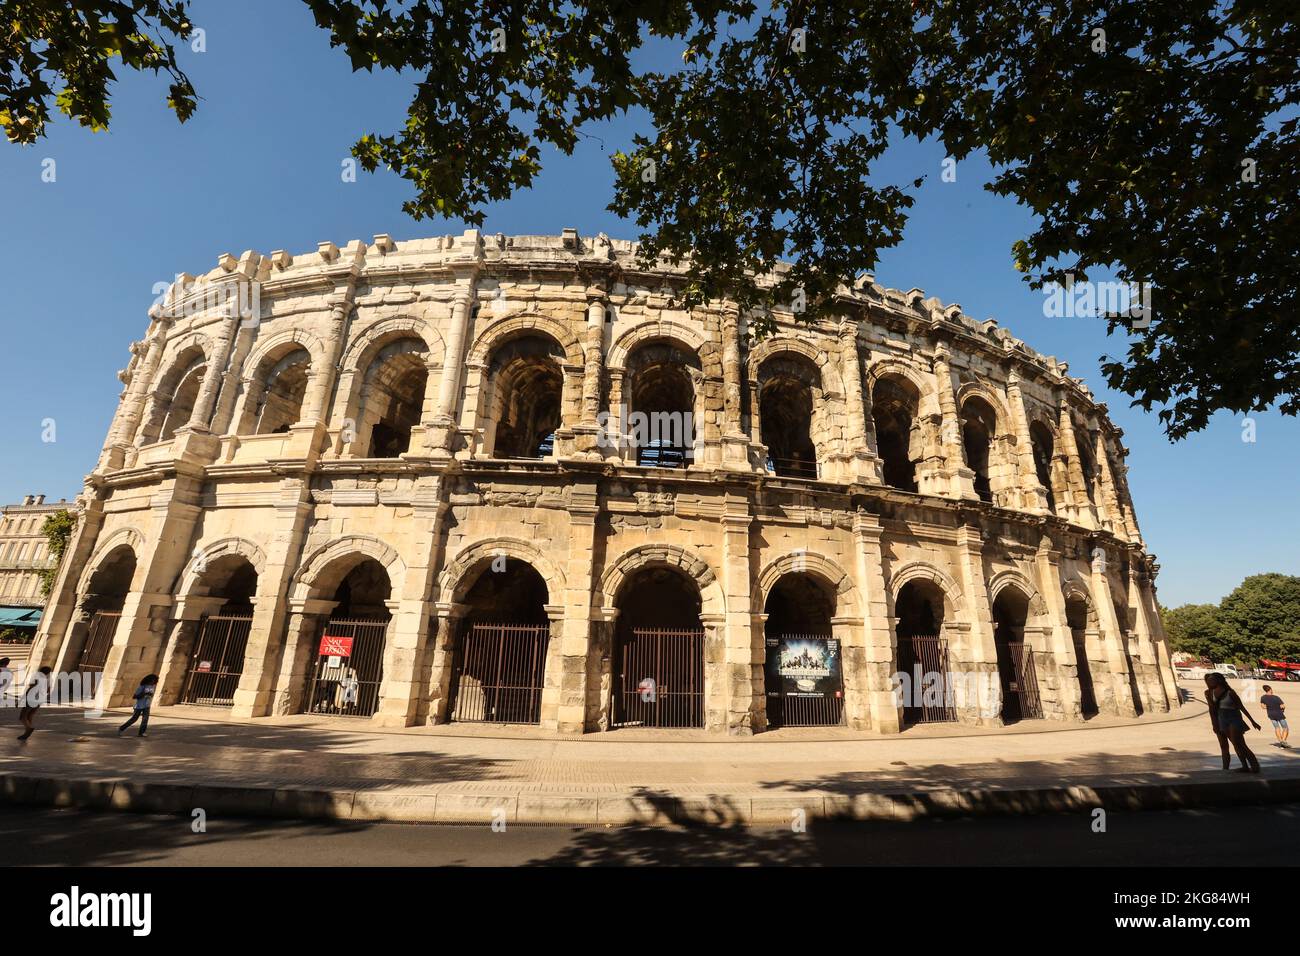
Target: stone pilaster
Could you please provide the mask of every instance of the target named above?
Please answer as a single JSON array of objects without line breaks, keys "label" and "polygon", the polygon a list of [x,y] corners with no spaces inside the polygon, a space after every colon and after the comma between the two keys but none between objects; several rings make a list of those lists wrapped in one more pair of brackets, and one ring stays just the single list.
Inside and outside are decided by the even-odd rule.
[{"label": "stone pilaster", "polygon": [[1134,663],[1137,689],[1141,695],[1144,711],[1167,712],[1170,708],[1170,701],[1165,684],[1162,679],[1160,658],[1158,650],[1159,639],[1152,621],[1153,610],[1147,603],[1143,580],[1148,574],[1141,564],[1141,556],[1136,554],[1130,562],[1130,572],[1128,578],[1128,602],[1131,610],[1133,634],[1139,657]]},{"label": "stone pilaster", "polygon": [[1079,665],[1065,605],[1060,568],[1060,553],[1049,536],[1042,535],[1034,561],[1038,588],[1045,606],[1045,615],[1049,632],[1047,638],[1049,647],[1055,661],[1058,678],[1057,705],[1054,711],[1045,712],[1045,716],[1054,719],[1082,720],[1082,694]]},{"label": "stone pilaster", "polygon": [[1088,528],[1098,528],[1097,516],[1090,499],[1082,469],[1071,413],[1068,402],[1061,402],[1059,419],[1059,454],[1063,456],[1069,490],[1065,517]]},{"label": "stone pilaster", "polygon": [[1000,724],[1001,686],[998,676],[997,652],[992,624],[992,613],[983,559],[983,533],[977,525],[968,521],[958,527],[956,547],[965,601],[964,615],[965,634],[950,647],[950,662],[953,670],[967,675],[967,689],[975,688],[957,701],[958,719],[964,723],[992,726]]},{"label": "stone pilaster", "polygon": [[728,492],[725,497],[721,521],[723,562],[721,583],[724,589],[726,610],[725,632],[727,676],[727,733],[746,736],[764,728],[766,719],[766,704],[764,678],[765,645],[762,625],[755,625],[754,614],[758,609],[752,608],[753,573],[751,563],[750,529],[753,520],[747,499],[742,495]]},{"label": "stone pilaster", "polygon": [[1049,512],[1047,491],[1038,479],[1033,453],[1033,448],[1018,370],[1013,367],[1007,373],[1007,394],[1016,442],[1017,478],[1016,486],[1019,490],[1022,508],[1033,513],[1044,514]]},{"label": "stone pilaster", "polygon": [[555,728],[564,733],[580,734],[588,728],[586,722],[589,709],[588,663],[591,652],[593,627],[592,597],[594,588],[596,535],[599,510],[597,484],[593,482],[572,485],[569,506],[570,521],[565,593],[560,598],[565,609],[559,629],[559,668],[554,704]]},{"label": "stone pilaster", "polygon": [[843,320],[839,328],[841,373],[845,388],[850,446],[847,450],[850,456],[850,470],[849,479],[878,485],[883,483],[881,463],[868,438],[868,418],[864,394],[862,370],[857,337],[858,326],[856,321]]},{"label": "stone pilaster", "polygon": [[[1118,620],[1109,583],[1107,570],[1110,559],[1098,538],[1089,543],[1091,576],[1090,586],[1099,621],[1100,637],[1106,652],[1107,674],[1110,692],[1104,696],[1110,699],[1113,712],[1121,716],[1132,717],[1137,715],[1130,678],[1130,667],[1125,635]],[[1104,706],[1099,693],[1099,706]]]},{"label": "stone pilaster", "polygon": [[277,678],[272,710],[278,716],[300,713],[306,704],[306,695],[321,626],[337,606],[337,602],[317,599],[291,599],[287,603],[287,618],[283,650],[279,659],[280,672]]},{"label": "stone pilaster", "polygon": [[955,399],[949,349],[945,343],[936,344],[933,365],[940,413],[939,444],[943,460],[942,485],[947,487],[941,492],[953,497],[978,500],[978,496],[974,489],[974,472],[965,465],[961,426]]},{"label": "stone pilaster", "polygon": [[898,658],[895,629],[889,613],[889,600],[883,569],[882,547],[883,527],[878,516],[860,509],[854,515],[853,528],[857,546],[857,583],[862,602],[863,621],[860,644],[842,645],[845,687],[845,713],[847,725],[858,730],[872,729],[881,733],[898,733],[901,729],[901,709],[894,691],[892,678]]},{"label": "stone pilaster", "polygon": [[604,337],[605,315],[607,304],[604,294],[589,294],[587,309],[584,351],[584,367],[582,387],[582,406],[580,420],[574,428],[577,454],[581,457],[597,458],[601,455],[598,446],[600,429],[598,419],[600,408],[601,388],[604,375]]},{"label": "stone pilaster", "polygon": [[462,378],[476,278],[476,273],[470,276],[467,284],[458,289],[453,300],[451,320],[449,325],[446,352],[432,427],[428,432],[429,450],[436,457],[449,457],[451,453],[457,403],[461,390]]},{"label": "stone pilaster", "polygon": [[355,285],[350,281],[343,289],[331,295],[327,303],[330,311],[328,331],[325,337],[325,354],[320,357],[320,365],[311,368],[300,419],[304,423],[325,423],[328,418],[328,408],[329,398],[338,377],[338,367],[348,336],[350,321],[354,308]]}]

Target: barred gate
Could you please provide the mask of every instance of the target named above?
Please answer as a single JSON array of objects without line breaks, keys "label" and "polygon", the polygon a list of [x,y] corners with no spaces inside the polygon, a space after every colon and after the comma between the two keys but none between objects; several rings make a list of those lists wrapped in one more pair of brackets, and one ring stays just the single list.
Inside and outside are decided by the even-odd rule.
[{"label": "barred gate", "polygon": [[1033,650],[1030,645],[1023,643],[1007,643],[1014,669],[1014,681],[1004,689],[1004,694],[1014,694],[1017,702],[1017,716],[1021,719],[1037,719],[1043,716],[1040,701]]},{"label": "barred gate", "polygon": [[388,617],[329,619],[323,629],[305,703],[304,713],[337,716],[370,717],[377,711],[382,677],[383,657]]},{"label": "barred gate", "polygon": [[[908,675],[910,698],[903,701],[903,723],[908,724],[956,721],[956,715],[953,689],[951,685],[948,640],[938,636],[913,636],[898,638],[898,666],[901,673]],[[938,674],[938,685],[931,684],[927,675]],[[917,680],[918,666],[922,680]]]},{"label": "barred gate", "polygon": [[704,630],[698,629],[632,628],[618,644],[615,669],[613,726],[629,726],[687,728],[704,728]]},{"label": "barred gate", "polygon": [[121,617],[121,612],[97,611],[92,615],[77,666],[78,671],[85,674],[102,673]]},{"label": "barred gate", "polygon": [[214,706],[231,706],[241,677],[247,643],[251,628],[252,616],[214,615],[202,619],[186,678],[179,699],[180,703]]},{"label": "barred gate", "polygon": [[476,623],[463,630],[456,651],[453,669],[453,694],[449,707],[452,721],[535,724],[539,723],[549,631],[549,625],[490,624]]},{"label": "barred gate", "polygon": [[[843,674],[840,643],[829,633],[816,634],[783,634],[765,639],[766,654],[765,669],[768,726],[772,728],[791,727],[835,726],[843,722]],[[774,653],[779,655],[782,644],[797,641],[825,642],[834,646],[832,666],[829,673],[808,681],[808,686],[789,693],[780,673],[780,663],[773,660]]]}]

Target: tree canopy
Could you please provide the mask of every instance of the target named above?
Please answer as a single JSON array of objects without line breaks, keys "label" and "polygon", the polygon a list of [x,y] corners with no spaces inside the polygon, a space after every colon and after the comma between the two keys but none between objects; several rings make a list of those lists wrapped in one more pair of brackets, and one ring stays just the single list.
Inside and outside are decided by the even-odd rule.
[{"label": "tree canopy", "polygon": [[1218,605],[1185,605],[1172,609],[1162,609],[1161,614],[1171,649],[1189,653],[1215,661],[1239,661],[1253,664],[1261,658],[1280,659],[1291,656],[1300,657],[1300,577],[1271,573],[1248,577]]},{"label": "tree canopy", "polygon": [[[1202,428],[1216,410],[1300,412],[1300,335],[1292,268],[1300,241],[1300,196],[1293,179],[1300,152],[1300,26],[1286,5],[1267,0],[847,0],[690,0],[556,2],[552,0],[304,0],[356,70],[412,71],[418,78],[403,128],[364,135],[352,149],[364,169],[389,168],[412,184],[407,213],[483,223],[484,207],[536,182],[546,144],[569,154],[596,123],[630,111],[645,128],[612,158],[615,182],[609,209],[638,223],[642,257],[687,263],[690,303],[729,295],[762,317],[792,305],[809,318],[832,308],[831,294],[901,240],[914,189],[933,169],[903,183],[876,183],[872,165],[898,137],[935,138],[955,161],[984,151],[996,170],[987,188],[1032,210],[1037,227],[1008,252],[1033,288],[1110,271],[1122,281],[1153,284],[1152,313],[1118,313],[1106,319],[1124,351],[1101,360],[1107,382],[1159,416],[1172,439]],[[96,129],[107,123],[108,61],[172,74],[171,103],[182,121],[194,106],[193,92],[164,38],[190,30],[181,0],[78,3],[74,11],[36,0],[0,0],[0,15],[17,26],[0,46],[9,82],[0,88],[0,120],[11,140],[29,143],[45,129],[46,72],[65,77],[60,109]],[[659,62],[665,45],[681,55],[669,69]]]}]

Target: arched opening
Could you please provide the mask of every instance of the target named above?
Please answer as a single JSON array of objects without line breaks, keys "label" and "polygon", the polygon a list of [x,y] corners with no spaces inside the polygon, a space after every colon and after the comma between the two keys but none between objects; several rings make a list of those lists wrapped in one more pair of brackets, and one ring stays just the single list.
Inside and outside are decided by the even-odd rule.
[{"label": "arched opening", "polygon": [[628,360],[626,394],[630,403],[626,429],[636,453],[637,464],[642,466],[680,468],[688,466],[693,457],[696,394],[693,376],[701,375],[699,359],[694,352],[670,342],[647,342],[633,351]]},{"label": "arched opening", "polygon": [[231,706],[241,677],[253,614],[253,601],[257,588],[257,572],[246,557],[230,554],[211,560],[199,576],[191,594],[212,598],[213,613],[204,614],[198,622],[179,699],[181,703],[225,707]]},{"label": "arched opening", "polygon": [[992,503],[994,499],[990,478],[990,461],[993,436],[996,432],[996,414],[990,405],[981,398],[971,397],[966,400],[962,407],[962,436],[967,466],[974,472],[974,490],[982,501]]},{"label": "arched opening", "polygon": [[638,569],[624,583],[614,601],[619,612],[615,631],[614,688],[614,726],[694,728],[704,726],[705,710],[704,663],[704,629],[700,616],[701,598],[694,581],[674,566],[654,565]]},{"label": "arched opening", "polygon": [[944,635],[945,600],[944,592],[933,580],[915,579],[905,583],[898,593],[895,604],[898,671],[895,679],[900,700],[903,726],[934,722],[956,721],[955,699],[949,678],[950,673],[948,640]]},{"label": "arched opening", "polygon": [[841,724],[843,716],[843,676],[841,647],[833,634],[832,621],[835,611],[835,596],[819,577],[805,573],[790,573],[781,577],[772,588],[765,603],[765,682],[767,722],[769,728],[788,726],[824,726]]},{"label": "arched opening", "polygon": [[1042,423],[1036,421],[1030,425],[1030,434],[1032,451],[1037,479],[1042,486],[1046,494],[1048,510],[1055,514],[1056,502],[1052,479],[1052,462],[1054,454],[1054,439],[1050,430]]},{"label": "arched opening", "polygon": [[914,492],[918,490],[915,474],[915,463],[921,458],[916,435],[920,396],[915,386],[907,379],[886,375],[877,381],[872,392],[872,414],[876,432],[877,450],[881,460],[883,479],[886,485],[905,491]]},{"label": "arched opening", "polygon": [[124,544],[118,546],[104,558],[89,580],[82,603],[90,614],[76,669],[84,674],[102,674],[121,616],[122,609],[136,570],[136,555],[130,546]]},{"label": "arched opening", "polygon": [[428,377],[424,341],[413,338],[402,338],[382,348],[368,367],[363,386],[362,423],[370,431],[366,457],[378,459],[395,458],[409,451],[412,431],[420,423]]},{"label": "arched opening", "polygon": [[494,458],[539,459],[553,454],[554,435],[561,423],[563,392],[563,377],[561,366],[565,356],[557,342],[541,336],[525,336],[511,341],[496,350],[489,364],[490,398],[489,420],[493,433],[490,444]]},{"label": "arched opening", "polygon": [[527,562],[502,556],[486,563],[463,600],[468,607],[453,655],[452,695],[449,704],[451,721],[539,724],[549,641],[548,591],[544,578]]},{"label": "arched opening", "polygon": [[1005,725],[1021,720],[1041,717],[1036,670],[1032,647],[1025,641],[1025,631],[1029,610],[1029,598],[1016,587],[1007,586],[999,592],[992,609],[997,663],[1002,692],[1001,716]]},{"label": "arched opening", "polygon": [[1076,444],[1086,497],[1090,503],[1095,503],[1095,484],[1097,475],[1095,461],[1090,445],[1093,437],[1085,430],[1080,429],[1076,431],[1077,439]]},{"label": "arched opening", "polygon": [[1073,596],[1067,599],[1065,607],[1075,653],[1078,680],[1080,686],[1082,715],[1086,718],[1097,714],[1099,710],[1097,703],[1087,647],[1087,634],[1092,624],[1090,611],[1086,602],[1078,596]]},{"label": "arched opening", "polygon": [[171,398],[158,437],[159,442],[171,440],[179,429],[187,425],[192,417],[202,386],[207,369],[206,359],[199,353],[181,374]]},{"label": "arched opening", "polygon": [[304,349],[296,348],[276,360],[266,359],[254,380],[254,394],[249,396],[250,400],[255,398],[251,409],[249,428],[254,435],[285,433],[300,420],[311,366],[310,354]]},{"label": "arched opening", "polygon": [[820,403],[821,387],[819,371],[801,355],[783,354],[767,360],[759,370],[759,393],[761,440],[767,448],[767,468],[778,476],[814,479],[818,477],[817,449],[813,440],[814,411]]},{"label": "arched opening", "polygon": [[356,561],[334,588],[333,596],[336,606],[322,628],[320,640],[315,652],[303,709],[306,713],[338,716],[369,717],[378,710],[383,673],[383,660],[390,613],[391,582],[384,566],[372,557],[355,557],[344,561]]}]

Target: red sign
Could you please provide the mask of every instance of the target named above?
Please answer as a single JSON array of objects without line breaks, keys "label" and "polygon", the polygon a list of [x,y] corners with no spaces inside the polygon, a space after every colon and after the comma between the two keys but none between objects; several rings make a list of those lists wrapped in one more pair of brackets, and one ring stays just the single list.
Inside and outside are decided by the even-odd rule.
[{"label": "red sign", "polygon": [[326,635],[322,636],[319,649],[320,656],[329,656],[350,657],[354,639],[353,637]]}]

